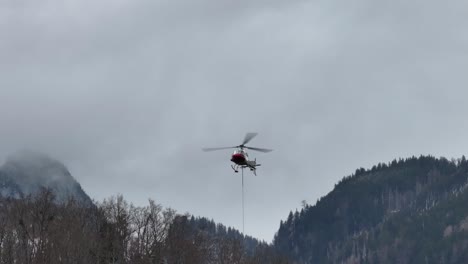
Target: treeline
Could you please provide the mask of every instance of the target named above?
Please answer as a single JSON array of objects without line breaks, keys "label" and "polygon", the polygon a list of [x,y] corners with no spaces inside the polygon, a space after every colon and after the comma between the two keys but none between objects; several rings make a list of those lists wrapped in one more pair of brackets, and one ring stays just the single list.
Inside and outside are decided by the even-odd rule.
[{"label": "treeline", "polygon": [[203,218],[195,218],[188,215],[181,215],[150,200],[148,205],[140,207],[131,205],[121,196],[112,197],[94,206],[84,206],[73,200],[57,205],[53,192],[44,188],[38,195],[25,197],[21,199],[0,199],[0,263],[46,264],[67,263],[106,264],[110,263],[121,264],[178,263],[237,263],[241,264],[258,263],[290,263],[278,254],[271,246],[249,237],[245,237],[237,231]]}]

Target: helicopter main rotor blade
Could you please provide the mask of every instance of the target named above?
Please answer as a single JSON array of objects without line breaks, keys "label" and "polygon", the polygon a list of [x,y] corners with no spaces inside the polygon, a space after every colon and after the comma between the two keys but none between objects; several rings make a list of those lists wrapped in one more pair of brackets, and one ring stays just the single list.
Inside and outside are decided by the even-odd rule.
[{"label": "helicopter main rotor blade", "polygon": [[250,149],[256,151],[263,152],[265,153],[273,151],[272,149],[266,149],[262,148],[250,147],[245,146],[244,148]]},{"label": "helicopter main rotor blade", "polygon": [[206,152],[213,151],[228,149],[236,148],[238,147],[221,147],[217,148],[203,148],[202,150]]},{"label": "helicopter main rotor blade", "polygon": [[242,146],[246,144],[256,136],[259,134],[257,133],[247,133],[242,144],[240,145]]}]

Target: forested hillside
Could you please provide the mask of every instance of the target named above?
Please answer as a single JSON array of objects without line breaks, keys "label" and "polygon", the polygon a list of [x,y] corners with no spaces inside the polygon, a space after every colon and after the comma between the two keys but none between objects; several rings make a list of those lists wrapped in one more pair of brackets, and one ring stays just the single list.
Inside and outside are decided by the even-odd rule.
[{"label": "forested hillside", "polygon": [[346,177],[335,186],[334,190],[311,206],[307,205],[299,212],[291,212],[287,220],[281,223],[280,228],[274,239],[274,246],[281,252],[295,259],[299,263],[468,263],[468,171],[468,163],[464,157],[458,160],[437,159],[430,156],[422,156],[405,159],[395,160],[388,164],[379,164],[370,169],[358,169],[353,175]]},{"label": "forested hillside", "polygon": [[[24,195],[24,186],[29,186],[25,180],[30,174],[23,173],[29,165],[4,166],[1,175],[4,196],[0,198],[0,263],[126,263],[130,264],[167,263],[336,263],[468,263],[468,161],[463,157],[457,160],[421,156],[381,163],[369,169],[359,168],[353,175],[343,178],[328,195],[319,199],[315,205],[304,205],[301,211],[291,212],[286,221],[282,221],[272,245],[244,235],[236,230],[210,220],[185,214],[181,215],[150,200],[147,206],[134,206],[119,195],[91,205],[71,195],[65,201],[63,196],[56,196],[57,190],[69,190],[66,184],[56,188],[41,187],[28,195]],[[49,179],[48,172],[59,175],[58,179],[70,177],[62,165],[38,166],[42,181]],[[20,175],[21,181],[17,181],[14,175]],[[71,186],[80,186],[70,180]]]}]

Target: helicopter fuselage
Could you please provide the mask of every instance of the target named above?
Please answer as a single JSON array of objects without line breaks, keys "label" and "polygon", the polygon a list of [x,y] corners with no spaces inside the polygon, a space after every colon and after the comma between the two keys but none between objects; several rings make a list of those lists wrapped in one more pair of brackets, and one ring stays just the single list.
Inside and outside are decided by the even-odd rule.
[{"label": "helicopter fuselage", "polygon": [[256,163],[256,160],[249,160],[247,152],[241,149],[242,150],[237,150],[233,153],[231,157],[231,161],[237,165],[232,165],[233,171],[238,172],[238,167],[244,168],[248,168],[255,173],[256,167],[261,165]]},{"label": "helicopter fuselage", "polygon": [[243,153],[239,151],[237,151],[232,154],[231,161],[238,165],[246,165],[248,159],[246,155]]}]

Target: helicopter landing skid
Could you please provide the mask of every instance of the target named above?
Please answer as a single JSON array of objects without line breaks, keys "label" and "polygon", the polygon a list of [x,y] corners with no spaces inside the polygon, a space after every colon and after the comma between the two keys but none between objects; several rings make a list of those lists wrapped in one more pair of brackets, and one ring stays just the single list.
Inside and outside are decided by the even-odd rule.
[{"label": "helicopter landing skid", "polygon": [[238,170],[239,166],[238,165],[234,166],[236,165],[231,165],[231,168],[235,171],[233,172],[238,173]]}]

